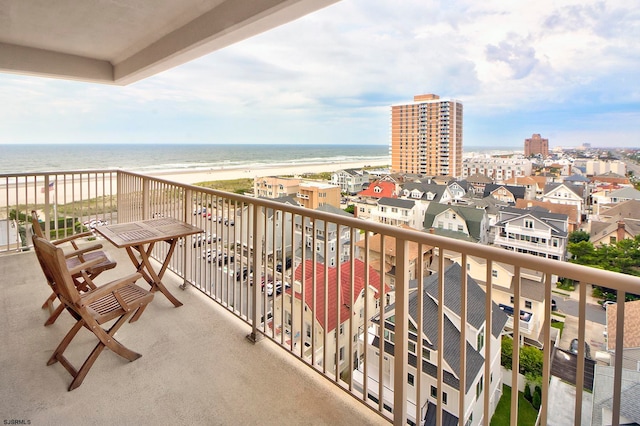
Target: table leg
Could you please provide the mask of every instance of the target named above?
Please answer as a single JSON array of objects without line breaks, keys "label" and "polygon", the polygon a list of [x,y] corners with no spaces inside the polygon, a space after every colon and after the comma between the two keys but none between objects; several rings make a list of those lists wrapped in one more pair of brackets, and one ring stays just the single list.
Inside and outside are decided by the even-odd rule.
[{"label": "table leg", "polygon": [[[168,266],[168,264],[175,248],[176,240],[170,240],[171,247],[160,269],[159,273],[156,273],[150,261],[150,257],[149,256],[154,246],[153,242],[146,248],[142,245],[134,247],[139,251],[142,261],[138,262],[133,251],[133,248],[127,247],[129,255],[137,269],[150,284],[152,292],[159,291],[163,293],[174,305],[176,307],[182,306],[182,303],[170,293],[170,291],[166,288],[161,279],[165,272]],[[137,312],[135,316],[139,316]]]}]

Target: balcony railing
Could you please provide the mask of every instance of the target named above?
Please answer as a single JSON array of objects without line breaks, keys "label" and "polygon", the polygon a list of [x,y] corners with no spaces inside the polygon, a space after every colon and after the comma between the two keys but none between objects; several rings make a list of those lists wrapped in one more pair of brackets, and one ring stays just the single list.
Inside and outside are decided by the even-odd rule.
[{"label": "balcony railing", "polygon": [[[81,231],[83,227],[105,222],[118,223],[171,215],[203,228],[203,236],[186,238],[171,259],[170,270],[251,327],[250,337],[254,342],[266,337],[363,404],[398,425],[424,422],[426,407],[434,407],[437,425],[454,415],[461,424],[488,424],[501,392],[502,379],[499,371],[500,341],[491,335],[492,326],[502,319],[494,310],[492,272],[500,264],[513,271],[514,313],[524,308],[519,281],[531,273],[543,273],[545,309],[539,324],[551,324],[552,276],[561,276],[584,284],[579,286],[578,353],[576,360],[576,394],[573,411],[577,423],[590,414],[583,412],[587,283],[609,287],[618,291],[616,347],[623,347],[624,293],[640,294],[640,278],[551,260],[358,219],[295,207],[272,201],[222,192],[121,171],[87,171],[58,173],[0,175],[0,219],[3,223],[0,251],[29,250],[30,232],[26,219],[33,208],[40,212],[44,229],[56,238]],[[429,271],[429,256],[412,257],[411,253],[427,253],[432,249],[439,254],[437,271],[445,271],[445,260],[459,258],[462,266],[471,258],[487,267],[482,300],[471,290],[471,278],[461,272],[455,295],[443,272],[411,283],[408,266],[415,260],[417,271]],[[554,423],[548,417],[553,344],[549,332],[544,334],[541,424]],[[623,350],[615,353],[612,410],[615,425],[620,413]],[[342,237],[333,254],[327,244],[319,251],[305,247],[309,238],[314,249],[320,230],[326,234],[333,226]],[[417,330],[427,330],[432,314],[436,324],[434,339],[415,338]],[[511,383],[518,383],[519,350],[513,345]],[[518,392],[511,393],[511,424],[518,421]],[[510,332],[517,343],[526,329],[517,320]],[[395,267],[395,286],[381,285],[390,267]],[[394,266],[378,260],[392,248],[396,250]],[[340,258],[338,251],[349,259],[341,265],[324,264],[324,260]],[[277,264],[291,255],[293,266],[284,270]],[[480,359],[486,360],[472,376],[468,367]],[[295,223],[313,223],[312,233],[304,227],[296,233]],[[434,291],[428,284],[437,286],[436,298],[414,297]],[[481,327],[473,324],[479,312],[470,308],[484,310]],[[163,259],[165,247],[157,244],[154,255]],[[391,248],[384,236],[394,237],[396,243]],[[361,330],[373,330],[373,334],[364,339]],[[447,358],[457,352],[456,364]],[[448,305],[450,295],[459,302]],[[455,331],[456,341],[447,338]]]}]

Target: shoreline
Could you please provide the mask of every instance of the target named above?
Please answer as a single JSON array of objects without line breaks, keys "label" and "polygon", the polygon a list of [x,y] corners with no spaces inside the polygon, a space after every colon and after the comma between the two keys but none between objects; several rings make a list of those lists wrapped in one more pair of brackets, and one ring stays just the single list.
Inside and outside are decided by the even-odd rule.
[{"label": "shoreline", "polygon": [[145,175],[185,184],[193,184],[202,182],[228,180],[248,178],[252,179],[257,177],[270,176],[295,176],[307,173],[311,173],[334,172],[341,169],[360,169],[364,167],[380,167],[389,166],[389,160],[371,160],[351,161],[328,163],[307,163],[300,165],[287,165],[267,166],[249,169],[239,167],[226,169],[224,168],[208,170],[176,171],[154,172],[140,173]]},{"label": "shoreline", "polygon": [[[149,173],[130,172],[181,184],[191,185],[202,182],[231,180],[246,178],[250,179],[266,176],[297,176],[308,173],[332,172],[343,169],[360,169],[366,166],[380,168],[390,165],[388,160],[367,160],[324,163],[306,163],[298,165],[275,165],[250,169],[242,168],[223,168],[210,170],[168,171],[160,171]],[[64,204],[72,201],[76,194],[89,194],[89,198],[100,197],[105,192],[117,195],[116,178],[99,175],[83,180],[71,179],[67,181],[54,180],[55,184],[55,191],[49,191],[45,192],[42,188],[44,180],[38,180],[5,184],[3,181],[0,185],[0,192],[7,195],[0,197],[0,208],[5,208],[9,205],[30,204],[43,204],[47,198],[51,203]],[[29,176],[39,176],[39,173],[28,173]],[[83,172],[91,174],[90,170]],[[55,175],[55,171],[49,173]],[[109,187],[109,191],[104,190]]]}]

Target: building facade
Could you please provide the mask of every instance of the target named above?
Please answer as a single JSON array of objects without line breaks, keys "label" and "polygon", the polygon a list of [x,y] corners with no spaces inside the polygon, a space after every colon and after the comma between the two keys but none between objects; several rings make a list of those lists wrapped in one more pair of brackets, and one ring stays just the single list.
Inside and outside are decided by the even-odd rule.
[{"label": "building facade", "polygon": [[543,158],[548,156],[549,152],[549,148],[548,139],[542,138],[540,134],[533,134],[531,138],[525,139],[524,146],[525,157],[540,154]]},{"label": "building facade", "polygon": [[391,168],[392,172],[412,173],[433,176],[449,176],[460,177],[462,172],[463,118],[463,106],[459,101],[448,99],[441,99],[437,94],[414,95],[414,102],[407,104],[395,105],[391,106]]}]

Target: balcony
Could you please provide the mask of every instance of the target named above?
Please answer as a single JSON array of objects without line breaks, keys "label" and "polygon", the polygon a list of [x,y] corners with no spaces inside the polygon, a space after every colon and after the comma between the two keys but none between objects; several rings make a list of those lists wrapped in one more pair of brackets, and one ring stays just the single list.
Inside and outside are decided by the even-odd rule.
[{"label": "balcony", "polygon": [[[59,423],[73,418],[79,424],[119,421],[126,424],[131,418],[179,423],[373,424],[391,422],[402,426],[409,419],[424,418],[425,407],[434,407],[437,421],[454,416],[466,423],[473,411],[473,424],[487,424],[496,402],[494,390],[504,379],[487,361],[474,377],[454,370],[483,358],[495,360],[501,346],[493,339],[477,338],[500,319],[493,310],[492,285],[486,285],[487,294],[477,301],[465,273],[453,282],[438,273],[413,282],[408,275],[413,245],[421,253],[426,246],[466,264],[469,255],[486,264],[486,283],[492,283],[491,271],[506,264],[513,273],[514,313],[524,309],[519,282],[532,270],[544,274],[545,308],[537,323],[550,324],[552,275],[620,290],[618,306],[623,306],[624,292],[640,293],[640,279],[632,277],[366,221],[119,171],[66,172],[62,173],[0,175],[0,219],[20,232],[5,235],[5,256],[0,257],[0,271],[3,277],[0,299],[5,307],[3,366],[5,384],[2,398],[11,409],[6,416],[38,423]],[[117,336],[144,356],[132,364],[105,353],[98,360],[80,389],[66,393],[69,377],[59,365],[46,367],[46,360],[68,328],[70,319],[63,316],[52,327],[42,327],[46,314],[38,308],[49,293],[29,245],[29,230],[24,218],[33,209],[39,210],[45,232],[62,237],[100,220],[113,224],[165,216],[182,218],[221,240],[191,239],[182,243],[171,260],[169,288],[185,305],[176,309],[159,294],[137,324],[123,326]],[[583,409],[585,360],[586,286],[579,286],[578,356],[574,358],[576,377],[575,395],[563,406],[578,422],[592,417],[587,407]],[[551,379],[553,345],[547,332],[544,337],[541,424],[556,424],[551,402],[559,397]],[[320,252],[303,250],[308,238],[316,248],[319,234],[336,226],[341,230],[340,251],[348,259],[341,269],[325,268],[319,260],[332,257],[328,244]],[[395,238],[395,265],[377,260],[370,241],[376,233]],[[427,291],[427,280],[438,288],[437,309],[424,314],[408,303],[413,295]],[[621,415],[622,351],[614,355],[612,412],[615,419]],[[295,284],[278,294],[269,295],[256,284],[260,275]],[[391,308],[395,319],[393,332],[379,326],[373,338],[362,339],[358,330],[369,330],[382,316],[388,322]],[[429,322],[426,318],[436,318],[435,340],[408,339]],[[208,243],[235,260],[222,266],[205,258]],[[275,269],[284,246],[294,254],[293,268],[280,272]],[[455,365],[439,354],[457,347],[478,346],[475,355],[461,349]],[[394,286],[375,285],[376,279],[385,276],[389,265],[396,269]],[[519,320],[508,331],[517,342],[528,329]],[[517,392],[511,393],[511,423],[517,422]],[[94,341],[78,339],[74,350],[87,351]],[[110,401],[89,410],[107,387]],[[254,278],[234,278],[245,266],[254,271]],[[414,270],[426,272],[428,259],[418,257]],[[371,356],[380,346],[384,342],[385,363]],[[457,323],[459,338],[453,343],[445,337]],[[416,362],[416,354],[423,354],[432,353],[429,364]],[[445,256],[437,257],[435,271],[445,271]],[[295,224],[310,221],[312,228],[295,232]],[[121,383],[119,370],[137,379]],[[117,271],[130,266],[127,258],[120,258]],[[167,248],[157,245],[154,256],[162,258]],[[475,384],[484,377],[494,378],[484,388]],[[234,218],[234,226],[218,221],[216,217]],[[519,365],[519,352],[514,344],[513,365]],[[383,237],[376,253],[387,253]],[[435,400],[426,386],[432,382],[437,394]],[[437,342],[446,342],[450,347],[438,352]],[[624,332],[616,334],[617,345],[623,345]],[[517,383],[517,368],[506,374]],[[460,302],[452,308],[447,304],[450,297]],[[624,309],[618,309],[618,322],[624,319]],[[485,323],[475,325],[482,310]],[[123,255],[102,241],[116,256]],[[305,286],[294,283],[308,276]],[[362,273],[351,273],[362,263]],[[461,290],[451,294],[453,283]],[[361,371],[369,375],[353,379]]]}]

